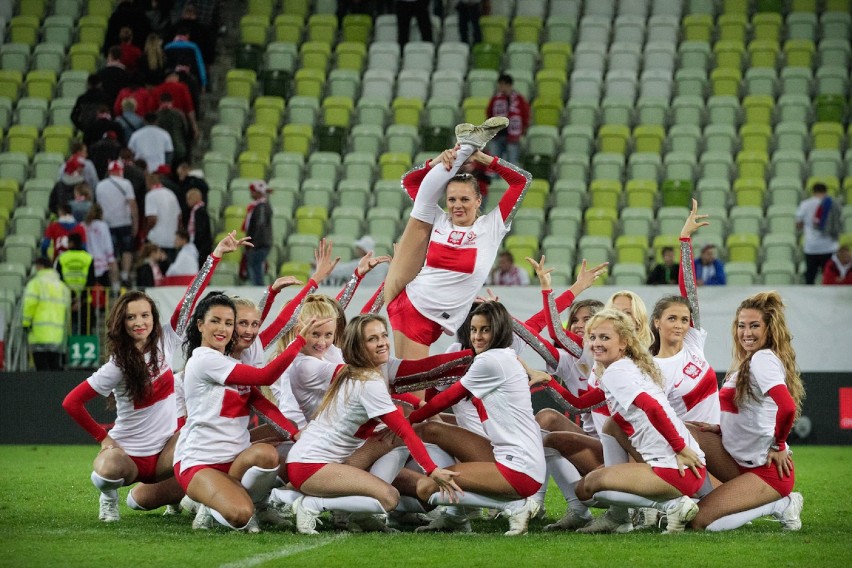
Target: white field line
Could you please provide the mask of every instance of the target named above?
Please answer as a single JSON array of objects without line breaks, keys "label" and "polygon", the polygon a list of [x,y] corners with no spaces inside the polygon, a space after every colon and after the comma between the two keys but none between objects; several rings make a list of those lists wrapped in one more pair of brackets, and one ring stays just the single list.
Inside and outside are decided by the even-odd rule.
[{"label": "white field line", "polygon": [[251,568],[265,563],[274,560],[280,559],[324,546],[348,537],[348,534],[340,534],[321,540],[313,540],[310,542],[285,547],[278,550],[253,556],[234,562],[220,565],[220,568]]}]

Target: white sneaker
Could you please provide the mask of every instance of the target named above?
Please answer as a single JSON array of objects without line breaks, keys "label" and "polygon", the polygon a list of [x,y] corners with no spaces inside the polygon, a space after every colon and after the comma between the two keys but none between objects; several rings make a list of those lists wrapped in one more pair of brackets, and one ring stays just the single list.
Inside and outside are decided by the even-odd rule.
[{"label": "white sneaker", "polygon": [[578,533],[588,534],[607,533],[614,533],[623,534],[633,531],[633,525],[629,518],[623,520],[615,518],[608,509],[603,515],[597,517],[590,523],[586,526],[577,530]]},{"label": "white sneaker", "polygon": [[199,504],[196,511],[196,515],[192,523],[192,530],[207,530],[213,527],[215,521],[207,506]]},{"label": "white sneaker", "polygon": [[472,533],[470,522],[466,517],[459,517],[443,513],[426,525],[416,528],[415,532],[421,533],[430,532],[449,532]]},{"label": "white sneaker", "polygon": [[308,509],[303,504],[304,497],[299,497],[292,505],[295,514],[297,531],[302,534],[309,534],[313,535],[320,534],[316,530],[317,523],[321,523],[318,518],[321,512]]},{"label": "white sneaker", "polygon": [[398,533],[401,532],[394,528],[389,527],[387,523],[387,514],[356,513],[351,513],[349,519],[347,529],[352,533],[367,532]]},{"label": "white sneaker", "polygon": [[287,528],[291,527],[292,525],[289,520],[285,518],[280,509],[267,502],[256,506],[255,518],[259,523],[276,527]]},{"label": "white sneaker", "polygon": [[538,510],[532,518],[536,520],[540,520],[545,518],[547,513],[544,503],[540,501],[536,501],[538,506]]},{"label": "white sneaker", "polygon": [[180,505],[183,509],[188,511],[194,514],[197,513],[200,504],[196,501],[185,495],[180,501]]},{"label": "white sneaker", "polygon": [[794,492],[789,495],[791,502],[780,515],[775,515],[775,517],[782,525],[782,529],[788,531],[796,531],[800,530],[802,525],[800,516],[803,508],[803,495],[798,492]]},{"label": "white sneaker", "polygon": [[632,521],[635,530],[644,529],[657,528],[659,524],[659,519],[662,515],[657,509],[651,508],[637,508],[632,516]]},{"label": "white sneaker", "polygon": [[119,496],[117,490],[112,490],[106,493],[101,492],[99,499],[99,519],[104,522],[116,522],[120,520],[120,515],[118,501]]},{"label": "white sneaker", "polygon": [[261,532],[257,517],[253,515],[249,521],[246,525],[242,530],[247,533],[252,534],[257,534]]},{"label": "white sneaker", "polygon": [[536,515],[540,507],[538,502],[532,499],[526,498],[522,507],[515,510],[508,509],[504,509],[502,515],[509,517],[509,530],[503,534],[506,536],[517,536],[527,534],[530,519]]},{"label": "white sneaker", "polygon": [[592,516],[587,513],[587,516],[583,516],[570,509],[568,509],[562,518],[554,523],[546,525],[543,530],[546,532],[561,531],[573,531],[588,526],[593,520]]},{"label": "white sneaker", "polygon": [[492,138],[501,130],[508,126],[509,122],[508,117],[491,117],[478,126],[468,123],[463,123],[456,126],[455,131],[457,145],[467,144],[479,149],[483,149]]},{"label": "white sneaker", "polygon": [[672,534],[683,532],[688,522],[694,519],[699,510],[698,506],[689,496],[682,496],[676,503],[669,507],[666,514],[667,520],[667,525],[666,534]]},{"label": "white sneaker", "polygon": [[392,511],[388,513],[388,523],[391,528],[414,527],[419,527],[427,525],[432,520],[424,513],[420,513]]},{"label": "white sneaker", "polygon": [[183,510],[180,504],[167,504],[163,516],[176,516],[181,515]]}]

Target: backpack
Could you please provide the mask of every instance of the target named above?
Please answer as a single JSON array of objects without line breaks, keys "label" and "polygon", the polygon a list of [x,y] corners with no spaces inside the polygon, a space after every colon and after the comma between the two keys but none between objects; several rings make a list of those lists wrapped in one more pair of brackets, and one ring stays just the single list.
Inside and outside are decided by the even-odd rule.
[{"label": "backpack", "polygon": [[840,206],[837,200],[832,200],[825,226],[822,232],[826,235],[835,240],[837,240],[842,232],[842,223]]}]

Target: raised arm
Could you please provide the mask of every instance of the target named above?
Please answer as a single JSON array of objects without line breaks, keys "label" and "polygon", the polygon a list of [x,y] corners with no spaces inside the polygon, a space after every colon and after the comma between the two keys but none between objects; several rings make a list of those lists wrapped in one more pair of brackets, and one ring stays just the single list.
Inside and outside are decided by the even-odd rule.
[{"label": "raised arm", "polygon": [[471,395],[461,382],[457,382],[444,391],[431,398],[427,404],[412,412],[409,416],[409,420],[412,424],[423,421],[437,414]]},{"label": "raised arm", "polygon": [[474,354],[472,350],[464,350],[456,352],[440,354],[417,360],[402,360],[394,373],[389,372],[388,378],[392,392],[399,393],[423,390],[430,387],[441,386],[455,382],[465,373],[467,368],[473,360]]},{"label": "raised arm", "polygon": [[512,325],[514,334],[518,336],[538,354],[543,359],[549,368],[554,369],[558,366],[560,355],[557,349],[547,340],[534,330],[519,320],[513,317]]},{"label": "raised arm", "polygon": [[575,414],[579,414],[591,411],[604,405],[605,403],[605,393],[601,389],[593,387],[589,389],[580,396],[576,396],[557,381],[552,379],[544,385],[551,388],[558,393],[567,404],[570,411]]},{"label": "raised arm", "polygon": [[372,313],[373,314],[378,313],[384,305],[384,283],[382,283],[362,308],[360,312],[362,314]]},{"label": "raised arm", "polygon": [[710,225],[709,221],[702,220],[710,217],[706,215],[698,215],[698,201],[693,198],[691,211],[685,222],[680,235],[681,259],[679,269],[679,286],[681,295],[687,299],[691,307],[692,313],[692,326],[701,329],[699,306],[694,269],[694,259],[691,238],[692,234],[701,227]]},{"label": "raised arm", "polygon": [[352,276],[336,298],[344,311],[348,306],[352,297],[357,289],[364,276],[380,264],[390,262],[391,257],[387,255],[383,255],[376,257],[373,256],[373,251],[368,251],[360,260]]},{"label": "raised arm", "polygon": [[532,180],[532,175],[528,172],[515,165],[496,157],[492,157],[479,151],[473,155],[472,160],[487,166],[490,170],[495,172],[508,183],[509,187],[502,197],[498,205],[504,224],[509,226]]},{"label": "raised arm", "polygon": [[283,276],[276,279],[274,283],[265,290],[258,304],[258,309],[261,314],[261,323],[266,319],[277,296],[283,288],[293,285],[302,285],[303,283],[293,276]]},{"label": "raised arm", "polygon": [[440,163],[449,171],[453,164],[455,158],[455,154],[453,150],[445,150],[435,158],[426,161],[423,165],[413,168],[404,174],[402,180],[402,187],[412,201],[414,200],[419,190],[421,183],[431,168]]}]

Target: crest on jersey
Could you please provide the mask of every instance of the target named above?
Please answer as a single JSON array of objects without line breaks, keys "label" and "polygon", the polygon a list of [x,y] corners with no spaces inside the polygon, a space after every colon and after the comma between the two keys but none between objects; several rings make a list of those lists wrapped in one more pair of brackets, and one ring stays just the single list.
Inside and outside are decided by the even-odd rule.
[{"label": "crest on jersey", "polygon": [[475,244],[475,243],[477,236],[475,232],[471,231],[468,231],[465,240],[466,244],[471,245]]},{"label": "crest on jersey", "polygon": [[695,379],[699,376],[701,372],[701,368],[693,363],[688,363],[683,369],[683,373],[693,379]]},{"label": "crest on jersey", "polygon": [[461,245],[465,235],[465,231],[457,231],[453,230],[449,235],[448,239],[448,243],[454,245]]}]

